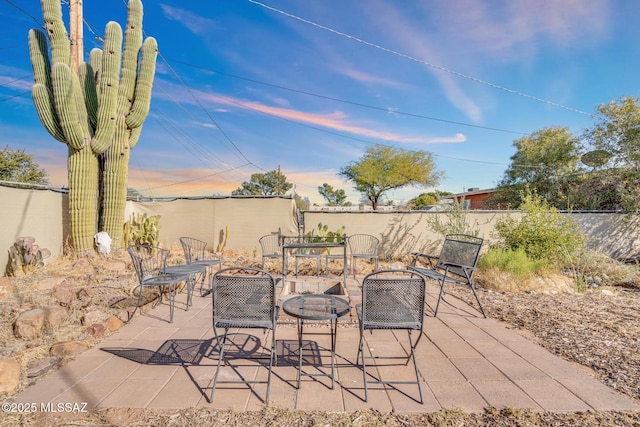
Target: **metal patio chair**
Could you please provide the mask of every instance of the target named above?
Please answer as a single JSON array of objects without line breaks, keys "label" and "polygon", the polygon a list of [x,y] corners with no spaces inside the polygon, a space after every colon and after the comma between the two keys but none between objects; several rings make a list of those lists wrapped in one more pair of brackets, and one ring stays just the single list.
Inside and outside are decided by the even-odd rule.
[{"label": "metal patio chair", "polygon": [[189,274],[167,274],[163,272],[166,266],[166,261],[169,254],[169,250],[147,245],[132,245],[127,249],[131,259],[138,278],[139,283],[135,288],[139,288],[138,301],[133,312],[129,318],[128,323],[132,319],[142,300],[143,291],[145,288],[156,287],[159,289],[159,296],[156,305],[162,301],[162,297],[165,290],[168,292],[169,299],[170,315],[169,323],[173,323],[176,289],[178,284],[182,282],[189,282]]},{"label": "metal patio chair", "polygon": [[[218,384],[267,384],[265,403],[269,401],[270,384],[272,368],[276,360],[276,340],[275,336],[276,324],[279,308],[276,304],[276,289],[274,277],[264,270],[246,267],[229,267],[215,273],[212,280],[213,322],[214,333],[219,349],[218,362],[210,398],[211,403],[214,399],[214,394]],[[266,333],[269,329],[272,335],[269,362],[269,373],[266,381],[250,380],[244,380],[239,373],[241,380],[234,381],[230,380],[220,381],[219,376],[223,362],[228,365],[228,354],[224,351],[228,340],[234,345],[233,338],[229,338],[229,332],[230,328],[262,328]],[[249,359],[250,352],[243,352],[243,348],[238,348],[238,352],[234,354],[233,358]],[[217,331],[218,327],[224,329],[224,333],[220,336]]]},{"label": "metal patio chair", "polygon": [[356,259],[360,258],[363,259],[373,259],[375,262],[375,267],[374,271],[378,271],[378,255],[377,251],[380,242],[378,238],[372,235],[366,234],[355,234],[347,237],[347,244],[349,249],[349,253],[353,270],[354,278],[356,274]]},{"label": "metal patio chair", "polygon": [[261,253],[262,257],[261,268],[264,269],[266,259],[282,260],[283,256],[283,251],[280,233],[272,233],[263,236],[259,238],[259,243],[261,247]]},{"label": "metal patio chair", "polygon": [[439,256],[434,256],[421,253],[412,253],[414,259],[408,269],[435,280],[440,284],[440,290],[434,314],[435,317],[444,294],[444,283],[450,283],[468,286],[472,291],[483,316],[487,317],[478,297],[472,279],[483,242],[483,238],[462,234],[450,234],[446,236]]},{"label": "metal patio chair", "polygon": [[201,279],[200,294],[203,296],[207,295],[210,289],[204,289],[205,283],[210,283],[210,281],[206,279],[211,277],[213,273],[213,267],[217,266],[219,271],[221,269],[223,260],[222,256],[208,255],[206,251],[207,242],[191,237],[181,237],[179,238],[184,254],[186,263],[203,265],[206,269],[206,273]]},{"label": "metal patio chair", "polygon": [[[368,401],[368,384],[417,384],[419,393],[419,402],[423,403],[423,399],[415,356],[415,349],[422,336],[424,316],[425,284],[425,279],[418,273],[406,270],[385,270],[371,273],[363,278],[362,293],[362,303],[356,306],[360,331],[360,336],[357,359],[361,364],[363,373],[365,393],[365,401]],[[416,381],[383,380],[380,378],[373,380],[368,380],[366,365],[366,360],[377,359],[391,360],[398,357],[386,356],[365,356],[363,345],[364,339],[364,332],[375,330],[407,330],[409,345],[409,352],[404,363],[405,367],[413,359]],[[412,332],[418,332],[415,342],[412,337]],[[377,350],[385,346],[377,346]]]}]

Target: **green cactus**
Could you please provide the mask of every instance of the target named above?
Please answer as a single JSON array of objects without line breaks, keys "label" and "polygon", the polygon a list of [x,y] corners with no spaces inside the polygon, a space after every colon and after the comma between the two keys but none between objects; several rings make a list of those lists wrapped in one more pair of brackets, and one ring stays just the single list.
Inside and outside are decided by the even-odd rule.
[{"label": "green cactus", "polygon": [[7,274],[11,276],[16,276],[32,272],[44,266],[44,260],[50,257],[51,253],[48,249],[42,248],[35,244],[35,237],[19,237],[9,249],[9,262]]},{"label": "green cactus", "polygon": [[[140,0],[129,0],[127,29],[124,35],[124,52],[122,29],[116,22],[110,22],[106,25],[103,50],[92,49],[89,63],[82,62],[77,73],[72,70],[69,39],[64,24],[59,0],[41,0],[47,35],[35,28],[29,32],[30,57],[34,72],[34,84],[32,94],[38,115],[45,128],[56,139],[69,146],[68,165],[70,228],[73,245],[80,254],[93,250],[93,237],[98,230],[107,231],[117,248],[121,244],[127,187],[129,152],[138,141],[142,124],[148,114],[157,53],[157,42],[151,37],[142,42],[142,4]],[[102,206],[98,207],[98,200],[102,200]]]},{"label": "green cactus", "polygon": [[133,213],[130,220],[124,224],[123,235],[123,244],[127,247],[131,245],[141,244],[153,246],[158,246],[159,240],[159,225],[160,215],[149,216],[145,213],[141,214],[137,214]]},{"label": "green cactus", "polygon": [[218,243],[216,247],[216,253],[218,253],[222,254],[224,251],[228,238],[229,233],[228,228],[228,226],[225,226],[224,231],[222,228],[219,233]]}]

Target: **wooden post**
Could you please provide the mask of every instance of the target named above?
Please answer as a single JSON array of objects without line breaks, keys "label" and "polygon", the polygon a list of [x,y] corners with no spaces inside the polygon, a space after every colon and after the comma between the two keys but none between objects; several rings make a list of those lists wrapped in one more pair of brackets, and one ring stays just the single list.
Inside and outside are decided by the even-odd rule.
[{"label": "wooden post", "polygon": [[74,68],[76,72],[78,72],[79,66],[83,61],[83,23],[82,4],[82,0],[70,0],[70,28],[71,50],[71,55]]}]

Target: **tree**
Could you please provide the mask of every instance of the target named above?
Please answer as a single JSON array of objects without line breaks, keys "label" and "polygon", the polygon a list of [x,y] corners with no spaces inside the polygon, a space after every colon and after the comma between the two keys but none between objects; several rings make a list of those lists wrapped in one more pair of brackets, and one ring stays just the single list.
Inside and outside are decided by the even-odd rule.
[{"label": "tree", "polygon": [[310,201],[308,197],[303,197],[298,194],[295,194],[294,197],[295,202],[298,210],[308,210],[310,207]]},{"label": "tree", "polygon": [[432,192],[422,193],[413,199],[409,200],[408,205],[411,209],[419,210],[426,206],[430,206],[434,205],[444,196],[454,194],[450,192],[439,191]]},{"label": "tree", "polygon": [[46,171],[33,161],[32,155],[28,154],[23,150],[13,150],[6,146],[0,153],[0,180],[47,185],[48,181]]},{"label": "tree", "polygon": [[242,182],[241,187],[233,191],[232,190],[232,195],[246,196],[259,195],[283,195],[293,187],[293,184],[286,181],[286,176],[278,170],[274,170],[264,174],[260,173],[252,174],[249,182]]},{"label": "tree", "polygon": [[436,171],[431,153],[424,151],[408,151],[379,144],[367,148],[362,158],[356,162],[352,162],[340,170],[339,175],[355,184],[354,188],[370,201],[373,209],[377,209],[381,197],[386,191],[410,185],[415,186],[432,186],[437,184],[442,174]]},{"label": "tree", "polygon": [[515,141],[516,153],[511,156],[511,162],[498,186],[498,191],[494,198],[493,203],[504,206],[518,207],[522,201],[521,197],[524,186],[544,197],[550,203],[557,207],[568,207],[570,196],[570,186],[566,185],[571,179],[576,179],[581,170],[580,163],[580,140],[565,127],[548,127],[534,132]]},{"label": "tree", "polygon": [[339,189],[335,190],[331,185],[327,183],[323,183],[323,185],[318,187],[318,191],[320,195],[324,198],[328,206],[343,206],[347,205],[346,199],[347,197],[345,192],[343,189]]}]

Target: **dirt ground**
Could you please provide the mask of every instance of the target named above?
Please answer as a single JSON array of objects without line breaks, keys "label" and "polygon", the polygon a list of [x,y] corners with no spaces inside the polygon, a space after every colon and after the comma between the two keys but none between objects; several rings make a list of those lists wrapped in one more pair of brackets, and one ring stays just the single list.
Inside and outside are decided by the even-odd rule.
[{"label": "dirt ground", "polygon": [[[566,360],[578,364],[608,386],[640,402],[640,320],[640,288],[632,284],[626,287],[602,287],[582,293],[562,292],[551,294],[536,292],[521,293],[501,292],[480,289],[479,294],[488,316],[499,320]],[[457,411],[441,411],[433,413],[406,415],[383,413],[373,410],[344,413],[295,411],[269,406],[258,412],[245,412],[186,409],[177,411],[166,411],[131,409],[107,409],[78,414],[3,414],[0,418],[0,426],[59,426],[63,425],[120,426],[190,426],[201,425],[224,426],[418,426],[427,425],[450,426],[640,426],[640,412],[537,413],[528,410],[491,408],[480,414],[468,414]],[[0,299],[3,315],[0,321],[0,345],[5,356],[20,360],[24,364],[44,356],[53,339],[80,337],[84,333],[79,321],[85,308],[111,304],[114,295],[123,295],[135,282],[130,265],[117,275],[120,290],[104,271],[104,259],[89,260],[90,266],[79,273],[76,260],[62,259],[31,278],[23,277],[15,281],[14,297]],[[43,276],[71,275],[86,285],[109,290],[110,297],[99,297],[104,293],[94,293],[90,303],[78,298],[64,327],[39,342],[21,343],[12,337],[11,326],[18,313],[26,307],[39,305],[37,294],[51,303],[52,297],[44,292],[29,291],[33,285],[30,281],[41,280]],[[240,256],[234,260],[245,265],[257,264],[259,260]],[[451,292],[466,300],[471,298],[466,289]],[[10,401],[11,396],[3,396],[0,401]],[[103,309],[116,311],[112,306]],[[96,273],[91,274],[91,265]]]}]

